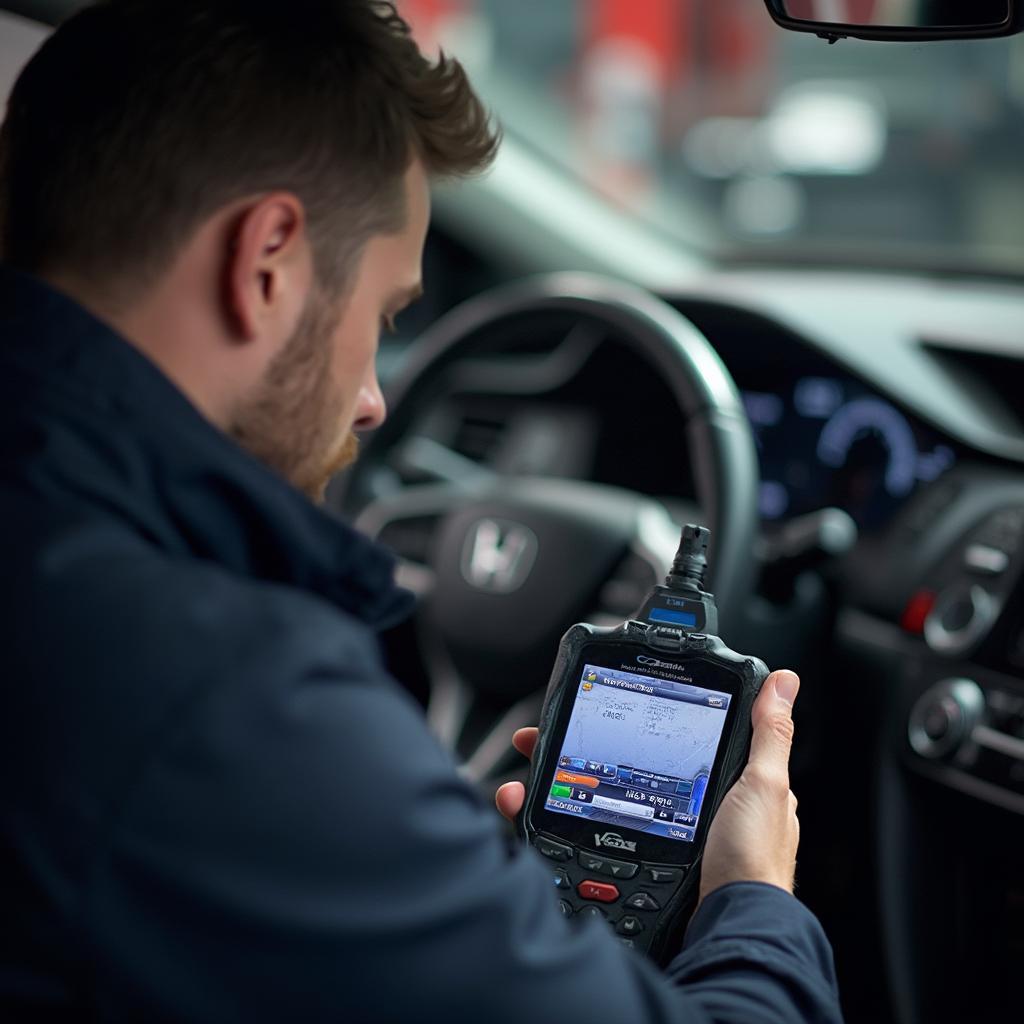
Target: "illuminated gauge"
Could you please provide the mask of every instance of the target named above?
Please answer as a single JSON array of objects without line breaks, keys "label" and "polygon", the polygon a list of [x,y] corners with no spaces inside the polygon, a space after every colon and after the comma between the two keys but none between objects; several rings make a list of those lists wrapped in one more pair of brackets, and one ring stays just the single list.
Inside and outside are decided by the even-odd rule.
[{"label": "illuminated gauge", "polygon": [[827,422],[818,440],[817,455],[820,462],[833,468],[864,472],[874,470],[880,474],[886,492],[893,498],[900,498],[909,494],[915,486],[917,475],[918,448],[911,426],[905,417],[889,402],[868,396],[842,405]]}]

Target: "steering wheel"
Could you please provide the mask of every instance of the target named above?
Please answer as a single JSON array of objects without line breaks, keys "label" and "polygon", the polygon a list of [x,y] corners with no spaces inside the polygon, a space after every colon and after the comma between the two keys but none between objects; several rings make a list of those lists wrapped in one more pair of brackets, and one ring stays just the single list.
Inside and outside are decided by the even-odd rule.
[{"label": "steering wheel", "polygon": [[[682,514],[711,526],[711,584],[726,626],[746,602],[752,585],[758,467],[752,434],[735,385],[707,340],[678,311],[639,288],[593,275],[556,273],[484,293],[445,315],[414,345],[388,393],[389,419],[375,433],[341,487],[340,506],[362,531],[393,548],[401,558],[398,580],[419,594],[414,631],[428,682],[427,718],[437,737],[454,752],[470,779],[493,786],[508,776],[511,733],[519,727],[536,723],[560,636],[574,621],[620,622],[638,609],[651,585],[666,575],[677,545]],[[686,445],[699,508],[671,515],[663,504],[644,494],[583,480],[499,472],[431,438],[442,402],[458,395],[535,398],[569,384],[610,337],[648,364],[668,387],[679,413],[678,438],[632,439],[634,446],[661,445],[668,457]],[[561,440],[554,425],[541,441],[557,447]],[[621,410],[643,397],[623,393]]]}]

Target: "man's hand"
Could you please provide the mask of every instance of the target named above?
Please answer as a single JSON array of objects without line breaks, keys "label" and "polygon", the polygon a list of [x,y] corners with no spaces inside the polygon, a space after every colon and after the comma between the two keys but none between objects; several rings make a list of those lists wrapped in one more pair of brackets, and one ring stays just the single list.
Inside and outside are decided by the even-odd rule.
[{"label": "man's hand", "polygon": [[741,776],[725,796],[710,828],[703,858],[700,893],[701,899],[717,888],[734,881],[760,881],[792,891],[799,834],[796,798],[789,788],[788,764],[793,735],[792,708],[799,686],[799,679],[794,673],[783,670],[771,674],[765,682],[752,710],[753,735],[749,761]]},{"label": "man's hand", "polygon": [[[525,788],[521,782],[508,782],[497,789],[495,796],[497,807],[501,814],[512,821],[521,809],[525,798]],[[531,759],[538,737],[538,729],[534,727],[518,729],[512,737],[512,742],[515,749],[526,757]]]},{"label": "man's hand", "polygon": [[[788,763],[793,734],[792,707],[800,684],[796,674],[782,669],[769,675],[752,710],[753,735],[749,762],[737,782],[726,795],[711,826],[703,859],[700,898],[733,881],[760,881],[792,891],[799,834],[795,797],[789,787]],[[526,793],[521,782],[508,782],[495,793],[498,810],[511,821],[522,808]],[[526,757],[531,757],[539,734],[536,728],[523,728],[514,733],[513,746]]]}]

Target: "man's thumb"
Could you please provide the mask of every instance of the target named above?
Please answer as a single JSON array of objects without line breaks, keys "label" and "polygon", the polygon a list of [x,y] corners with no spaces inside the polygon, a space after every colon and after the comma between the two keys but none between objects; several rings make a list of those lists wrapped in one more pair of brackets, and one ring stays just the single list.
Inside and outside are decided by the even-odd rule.
[{"label": "man's thumb", "polygon": [[789,670],[781,670],[771,674],[765,682],[752,710],[753,735],[751,745],[750,763],[773,772],[788,772],[788,763],[793,735],[792,709],[800,684],[798,676]]}]

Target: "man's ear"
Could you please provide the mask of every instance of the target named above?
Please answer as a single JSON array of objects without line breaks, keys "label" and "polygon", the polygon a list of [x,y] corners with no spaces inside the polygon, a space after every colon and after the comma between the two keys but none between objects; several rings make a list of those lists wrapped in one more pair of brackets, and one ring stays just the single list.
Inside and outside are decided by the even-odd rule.
[{"label": "man's ear", "polygon": [[289,192],[275,192],[244,204],[234,219],[227,249],[224,282],[226,309],[233,333],[240,341],[275,340],[290,336],[305,305],[311,283],[312,261],[305,229],[305,210],[300,200]]}]

